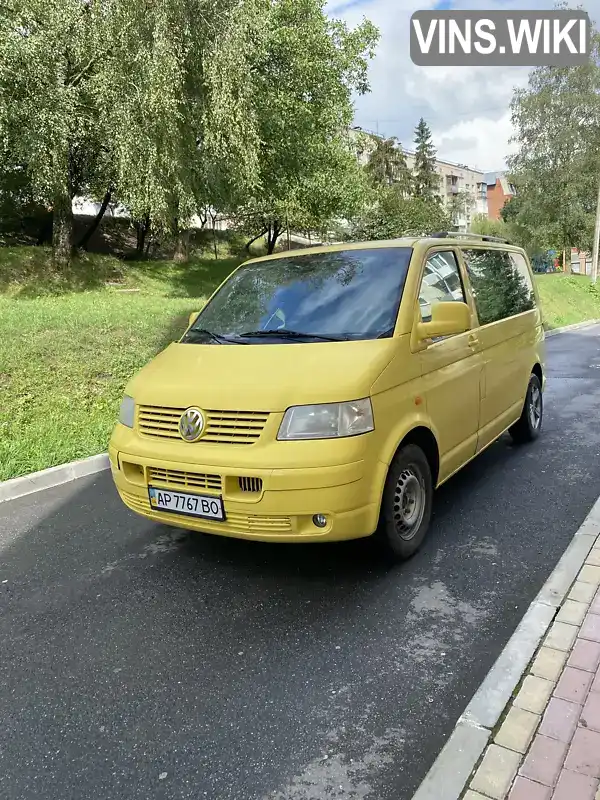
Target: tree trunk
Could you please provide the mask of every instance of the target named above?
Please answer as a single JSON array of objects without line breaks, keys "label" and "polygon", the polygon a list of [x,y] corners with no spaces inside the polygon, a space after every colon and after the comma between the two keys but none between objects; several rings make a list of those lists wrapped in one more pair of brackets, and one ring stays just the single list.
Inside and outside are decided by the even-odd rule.
[{"label": "tree trunk", "polygon": [[216,227],[217,215],[210,213],[212,233],[214,254],[215,260],[218,260],[218,242],[216,232]]},{"label": "tree trunk", "polygon": [[571,248],[568,249],[569,250],[567,259],[567,249],[566,245],[563,250],[563,270],[564,274],[571,274]]},{"label": "tree trunk", "polygon": [[249,241],[245,246],[246,251],[250,254],[250,248],[252,244],[263,236],[268,232],[268,228],[265,228],[256,236]]},{"label": "tree trunk", "polygon": [[47,243],[51,243],[53,235],[53,213],[50,209],[47,214],[44,215],[42,224],[41,224],[37,240],[37,245],[41,246]]},{"label": "tree trunk", "polygon": [[216,233],[216,229],[213,224],[213,243],[215,260],[218,260],[218,243]]},{"label": "tree trunk", "polygon": [[83,235],[77,245],[77,249],[83,249],[86,251],[91,238],[99,226],[111,200],[112,192],[110,188],[105,194],[100,208],[95,218]]},{"label": "tree trunk", "polygon": [[267,254],[269,255],[273,254],[277,241],[282,231],[282,228],[277,220],[269,226],[267,233]]},{"label": "tree trunk", "polygon": [[52,258],[53,266],[58,269],[65,269],[70,266],[73,244],[73,231],[74,225],[71,196],[65,185],[55,194],[53,206],[53,224],[52,245],[53,249]]},{"label": "tree trunk", "polygon": [[137,234],[136,252],[143,256],[147,236],[151,224],[149,215],[147,214],[142,220],[135,223]]},{"label": "tree trunk", "polygon": [[[598,273],[598,265],[600,249],[600,182],[599,182],[597,199],[595,225],[591,270],[591,283],[595,285],[597,281]],[[584,272],[587,276],[587,253],[584,259],[585,268]]]},{"label": "tree trunk", "polygon": [[175,239],[175,245],[174,260],[179,263],[187,263],[189,260],[189,249],[190,229],[180,230],[178,228]]}]

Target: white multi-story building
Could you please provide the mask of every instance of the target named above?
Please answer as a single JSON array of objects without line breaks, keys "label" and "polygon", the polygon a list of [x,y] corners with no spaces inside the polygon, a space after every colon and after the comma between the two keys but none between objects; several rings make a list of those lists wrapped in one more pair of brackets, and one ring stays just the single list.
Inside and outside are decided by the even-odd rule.
[{"label": "white multi-story building", "polygon": [[[436,158],[436,171],[439,176],[438,194],[446,207],[453,207],[455,214],[455,224],[459,232],[468,232],[474,214],[488,214],[487,191],[487,181],[483,171],[464,165]],[[359,161],[363,166],[367,164],[370,156],[376,146],[376,140],[383,138],[372,132],[357,127],[350,130],[350,137]],[[415,161],[415,152],[406,148],[402,148],[406,158],[407,166],[413,172]]]}]

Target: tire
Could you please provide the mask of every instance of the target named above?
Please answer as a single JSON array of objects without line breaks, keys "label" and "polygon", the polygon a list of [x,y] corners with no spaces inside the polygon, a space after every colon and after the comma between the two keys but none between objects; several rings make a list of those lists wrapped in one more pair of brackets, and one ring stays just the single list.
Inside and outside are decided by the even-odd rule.
[{"label": "tire", "polygon": [[390,465],[383,494],[378,527],[375,536],[387,556],[395,561],[405,561],[415,554],[425,538],[430,523],[433,497],[433,483],[430,465],[423,451],[417,445],[409,444],[399,450]]},{"label": "tire", "polygon": [[537,439],[541,433],[543,422],[543,396],[541,383],[537,375],[533,374],[530,377],[525,400],[520,419],[510,428],[510,433],[514,441],[519,444],[531,442]]}]

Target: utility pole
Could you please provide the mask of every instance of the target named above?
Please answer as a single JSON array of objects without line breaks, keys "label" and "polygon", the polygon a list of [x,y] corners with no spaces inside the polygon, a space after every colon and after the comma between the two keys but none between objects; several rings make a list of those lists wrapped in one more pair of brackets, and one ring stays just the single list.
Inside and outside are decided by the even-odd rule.
[{"label": "utility pole", "polygon": [[598,266],[600,243],[600,181],[599,181],[597,202],[595,226],[591,271],[591,280],[592,284],[596,284],[598,273]]}]

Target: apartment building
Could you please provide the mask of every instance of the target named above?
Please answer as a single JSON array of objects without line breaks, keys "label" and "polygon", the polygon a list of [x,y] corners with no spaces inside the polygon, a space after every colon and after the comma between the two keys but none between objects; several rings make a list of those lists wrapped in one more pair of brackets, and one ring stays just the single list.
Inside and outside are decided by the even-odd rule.
[{"label": "apartment building", "polygon": [[[439,177],[438,194],[446,207],[453,209],[455,224],[459,232],[468,232],[474,214],[484,214],[488,217],[488,186],[485,173],[464,164],[460,164],[440,159],[436,159],[436,171]],[[366,165],[379,137],[376,133],[356,127],[350,130],[350,139],[360,164]],[[409,170],[414,170],[415,151],[403,148]]]}]

